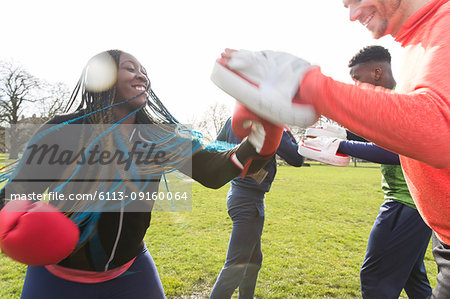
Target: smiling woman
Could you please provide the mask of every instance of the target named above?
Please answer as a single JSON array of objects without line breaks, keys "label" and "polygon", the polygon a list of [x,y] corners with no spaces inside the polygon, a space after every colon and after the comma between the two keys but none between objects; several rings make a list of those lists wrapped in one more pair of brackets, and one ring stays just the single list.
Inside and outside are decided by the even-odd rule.
[{"label": "smiling woman", "polygon": [[[164,298],[164,291],[154,263],[142,239],[150,224],[153,201],[135,207],[136,194],[157,194],[161,178],[168,172],[179,170],[207,187],[218,188],[237,176],[243,169],[242,165],[251,165],[250,171],[258,171],[273,155],[260,156],[255,148],[255,144],[263,144],[267,134],[250,130],[248,139],[237,146],[227,144],[228,150],[221,151],[225,146],[203,145],[202,138],[179,123],[167,110],[150,87],[150,81],[144,68],[133,55],[117,50],[110,50],[94,56],[85,68],[66,109],[67,114],[56,117],[40,128],[30,141],[26,151],[7,184],[0,194],[0,208],[5,205],[0,214],[0,224],[5,219],[18,222],[24,214],[27,220],[32,213],[37,221],[4,232],[0,230],[0,247],[10,248],[10,233],[26,236],[31,232],[37,246],[26,246],[15,240],[14,247],[20,249],[11,255],[18,261],[22,252],[28,254],[45,243],[50,247],[57,247],[68,234],[64,231],[49,239],[47,230],[62,226],[43,222],[52,213],[36,213],[29,208],[34,198],[29,194],[65,194],[64,198],[74,197],[95,199],[86,201],[50,203],[60,210],[59,220],[75,226],[74,235],[78,228],[80,237],[75,249],[70,248],[69,253],[49,263],[32,262],[33,266],[28,267],[22,294],[23,299],[34,298]],[[21,213],[10,213],[13,194],[24,194],[27,210],[13,210]],[[122,194],[123,201],[107,204],[100,198],[96,199],[96,194]],[[63,149],[60,160],[55,158],[50,148]],[[78,153],[81,159],[69,159],[68,152]],[[38,159],[32,159],[37,149],[44,149]],[[79,103],[74,112],[69,113],[75,102]],[[72,161],[71,165],[61,165],[61,161]]]},{"label": "smiling woman", "polygon": [[[111,50],[99,54],[90,59],[83,74],[85,87],[87,92],[93,95],[100,95],[113,92],[113,94],[108,94],[109,100],[113,100],[108,103],[111,107],[110,111],[112,118],[116,121],[122,120],[122,123],[134,123],[136,119],[135,113],[139,113],[138,111],[146,105],[150,89],[150,82],[145,69],[135,57],[128,53],[117,50]],[[173,118],[166,110],[165,122],[172,122]],[[72,97],[71,106],[76,97],[76,94]],[[158,99],[156,102],[162,106]]]},{"label": "smiling woman", "polygon": [[[148,94],[146,93],[150,87],[150,82],[148,79],[146,71],[135,57],[127,53],[122,53],[119,63],[117,75],[117,93],[115,103],[121,103],[131,98],[136,97],[135,99],[123,105],[119,105],[114,108],[114,114],[127,114],[129,113],[138,107],[145,105]],[[134,123],[133,119],[131,119],[127,122]]]}]

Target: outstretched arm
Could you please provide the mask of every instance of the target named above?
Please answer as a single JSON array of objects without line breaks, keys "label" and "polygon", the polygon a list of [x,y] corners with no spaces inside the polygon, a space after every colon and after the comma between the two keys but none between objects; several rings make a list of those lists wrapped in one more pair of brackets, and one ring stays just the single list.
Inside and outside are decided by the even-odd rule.
[{"label": "outstretched arm", "polygon": [[449,128],[450,110],[449,100],[445,98],[443,94],[436,93],[432,89],[423,87],[409,94],[402,94],[379,87],[367,85],[356,86],[336,81],[322,74],[319,69],[314,69],[307,74],[302,82],[300,90],[300,98],[314,104],[318,113],[336,121],[350,130],[385,148],[428,164],[436,168],[446,168],[450,166],[450,156],[448,150],[448,140],[450,140],[450,132]]},{"label": "outstretched arm", "polygon": [[298,145],[293,136],[291,135],[286,131],[284,131],[283,134],[280,144],[277,151],[277,154],[284,160],[289,164],[293,166],[298,167],[302,166],[304,161],[304,157],[299,154],[298,151]]},{"label": "outstretched arm", "polygon": [[[246,140],[233,149],[227,151],[215,152],[204,150],[198,152],[194,154],[189,162],[192,166],[192,173],[190,174],[186,172],[187,168],[180,169],[183,172],[192,176],[192,178],[208,188],[218,189],[237,176],[241,173],[242,169],[233,162],[233,154],[240,161],[245,161],[252,157],[259,157],[252,145]],[[265,166],[265,165],[270,159],[264,158],[266,159],[255,159],[250,166],[249,173],[253,173]]]},{"label": "outstretched arm", "polygon": [[[237,106],[234,112],[233,119],[228,119],[220,134],[218,139],[229,142],[234,141],[239,142],[241,138],[246,138],[241,143],[231,150],[220,152],[202,150],[194,154],[191,161],[192,169],[192,178],[199,182],[204,186],[215,189],[219,188],[237,176],[241,173],[253,173],[265,166],[275,153],[281,139],[282,129],[258,118],[243,106]],[[244,128],[247,119],[252,121],[251,127]],[[240,130],[239,135],[232,131],[232,128]],[[277,139],[277,131],[278,131],[280,139]],[[273,142],[274,138],[279,141]],[[233,127],[232,120],[236,126]]]},{"label": "outstretched arm", "polygon": [[373,143],[356,141],[342,140],[339,145],[338,152],[346,155],[362,159],[376,163],[383,164],[399,165],[400,163],[398,155],[394,153],[382,148],[378,146]]}]

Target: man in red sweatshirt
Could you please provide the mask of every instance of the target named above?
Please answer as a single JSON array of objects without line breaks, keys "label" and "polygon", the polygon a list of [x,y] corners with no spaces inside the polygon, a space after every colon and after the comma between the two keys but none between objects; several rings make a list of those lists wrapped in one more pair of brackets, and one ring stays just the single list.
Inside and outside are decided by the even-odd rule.
[{"label": "man in red sweatshirt", "polygon": [[[227,68],[243,77],[258,89],[259,96],[252,98],[256,113],[259,107],[270,107],[270,113],[261,114],[270,120],[288,124],[298,124],[299,113],[291,109],[277,108],[283,105],[269,105],[277,100],[287,98],[293,108],[306,104],[313,106],[317,114],[326,116],[359,135],[400,155],[401,163],[410,192],[423,219],[433,230],[433,253],[439,269],[436,287],[431,298],[450,298],[450,29],[450,0],[343,0],[343,5],[349,9],[351,21],[358,21],[373,33],[375,39],[391,34],[405,49],[404,64],[398,85],[395,91],[363,84],[356,86],[339,82],[322,74],[320,69],[298,58],[296,62],[289,54],[269,51],[254,53],[226,50],[221,56]],[[297,92],[293,98],[286,91],[286,78],[297,78],[296,88]],[[245,105],[251,103],[244,96],[234,95]],[[225,85],[224,90],[233,95]]]}]

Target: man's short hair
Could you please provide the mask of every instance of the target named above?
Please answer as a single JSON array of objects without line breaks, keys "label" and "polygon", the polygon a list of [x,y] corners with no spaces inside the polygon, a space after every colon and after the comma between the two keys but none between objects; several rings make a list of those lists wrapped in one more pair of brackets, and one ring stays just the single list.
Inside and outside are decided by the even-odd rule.
[{"label": "man's short hair", "polygon": [[374,45],[372,46],[368,46],[360,50],[349,62],[348,67],[352,67],[358,64],[368,62],[386,62],[391,63],[391,56],[388,50],[385,48],[381,46]]}]

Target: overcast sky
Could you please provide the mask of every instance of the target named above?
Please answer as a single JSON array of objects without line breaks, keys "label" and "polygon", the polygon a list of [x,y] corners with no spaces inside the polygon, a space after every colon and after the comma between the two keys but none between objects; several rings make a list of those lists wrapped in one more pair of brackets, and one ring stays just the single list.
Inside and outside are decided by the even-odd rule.
[{"label": "overcast sky", "polygon": [[93,0],[63,1],[41,0],[13,0],[0,3],[0,23],[1,33],[0,60],[14,60],[34,75],[51,82],[63,81],[72,89],[75,85],[88,59],[99,52],[116,48],[133,54],[147,69],[154,91],[176,117],[182,121],[189,121],[192,114],[201,114],[210,105],[217,102],[233,105],[234,101],[214,85],[209,78],[215,60],[225,47],[252,50],[278,50],[292,53],[320,66],[325,74],[350,84],[347,65],[350,58],[362,47],[375,44],[387,47],[393,56],[394,75],[398,73],[401,63],[402,49],[389,36],[376,41],[360,23],[351,23],[341,0],[226,0],[148,0],[144,1],[130,0],[115,1]]}]

